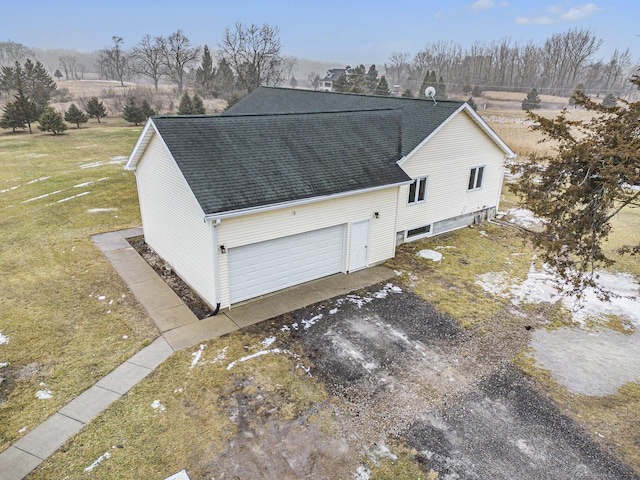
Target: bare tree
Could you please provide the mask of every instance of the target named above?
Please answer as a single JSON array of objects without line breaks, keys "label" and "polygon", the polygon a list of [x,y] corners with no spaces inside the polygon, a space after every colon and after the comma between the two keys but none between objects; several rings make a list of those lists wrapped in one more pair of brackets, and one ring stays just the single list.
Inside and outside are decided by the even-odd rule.
[{"label": "bare tree", "polygon": [[626,50],[622,51],[615,49],[610,59],[607,63],[602,65],[602,87],[604,90],[604,94],[611,93],[614,89],[618,90],[618,95],[622,90],[621,80],[624,78],[624,70],[631,65],[631,60],[632,56],[628,47]]},{"label": "bare tree", "polygon": [[297,57],[290,56],[283,56],[282,59],[282,69],[283,73],[286,73],[286,80],[290,80],[296,67],[298,63]]},{"label": "bare tree", "polygon": [[120,81],[122,87],[124,87],[124,79],[129,71],[129,56],[122,48],[123,41],[122,37],[114,36],[112,37],[113,47],[104,49],[100,51],[97,63],[98,72],[102,78]]},{"label": "bare tree", "polygon": [[77,58],[73,55],[64,55],[59,57],[60,63],[65,73],[66,80],[72,79],[76,79],[78,78],[76,70]]},{"label": "bare tree", "polygon": [[389,64],[385,64],[385,74],[390,78],[392,86],[393,85],[404,83],[404,81],[407,76],[411,57],[409,53],[405,52],[392,52],[389,57]]},{"label": "bare tree", "polygon": [[35,58],[33,51],[24,45],[19,43],[9,40],[4,42],[0,42],[0,65],[13,65],[15,62],[22,63],[24,59],[30,57]]},{"label": "bare tree", "polygon": [[156,92],[158,91],[158,85],[161,78],[166,73],[165,60],[163,53],[163,47],[164,43],[162,37],[152,37],[147,33],[134,48],[132,53],[133,63],[133,68],[135,72],[144,76],[148,77],[153,81]]},{"label": "bare tree", "polygon": [[282,71],[282,58],[280,54],[281,48],[278,27],[272,27],[266,23],[261,26],[253,24],[245,26],[238,21],[233,30],[226,28],[219,49],[218,55],[220,60],[225,60],[231,67],[237,76],[239,84],[250,92],[263,84],[268,85],[276,85],[281,81]]},{"label": "bare tree", "polygon": [[310,85],[313,89],[314,90],[318,90],[320,86],[321,81],[321,77],[320,76],[317,72],[313,71],[308,74],[307,78]]},{"label": "bare tree", "polygon": [[178,93],[181,94],[184,87],[185,76],[190,66],[199,60],[200,47],[192,47],[189,39],[181,30],[177,30],[167,38],[157,37],[160,44],[166,73],[176,84],[178,89]]}]

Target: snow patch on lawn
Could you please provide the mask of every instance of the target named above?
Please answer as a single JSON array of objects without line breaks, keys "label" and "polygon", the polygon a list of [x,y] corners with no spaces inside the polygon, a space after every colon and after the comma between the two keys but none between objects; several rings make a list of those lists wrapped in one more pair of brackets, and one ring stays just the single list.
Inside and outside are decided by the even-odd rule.
[{"label": "snow patch on lawn", "polygon": [[87,191],[79,194],[64,198],[57,201],[56,203],[61,203],[77,198],[87,195],[91,192]]},{"label": "snow patch on lawn", "polygon": [[9,342],[9,337],[4,335],[0,332],[0,345],[3,344],[5,344]]},{"label": "snow patch on lawn", "polygon": [[99,213],[117,211],[118,209],[119,208],[110,207],[108,208],[95,208],[89,209],[88,208],[87,213]]},{"label": "snow patch on lawn", "polygon": [[442,260],[443,256],[442,254],[433,250],[426,249],[419,252],[418,251],[418,255],[422,258],[438,262]]},{"label": "snow patch on lawn", "polygon": [[154,410],[159,411],[163,411],[165,410],[165,406],[158,400],[157,399],[152,402],[151,406]]},{"label": "snow patch on lawn", "polygon": [[[579,299],[570,293],[569,287],[560,285],[558,280],[553,274],[544,269],[537,269],[532,262],[526,279],[518,285],[513,285],[505,272],[490,272],[476,277],[476,283],[486,291],[499,296],[513,296],[513,303],[517,305],[524,303],[531,303],[536,304],[544,302],[555,303],[559,302],[572,313],[575,322],[583,323],[589,318],[596,318],[605,315],[613,315],[627,318],[640,329],[640,286],[635,280],[633,276],[627,273],[614,274],[604,271],[597,272],[598,277],[597,282],[603,288],[619,296],[608,302],[600,300],[593,289],[587,289],[584,293],[583,298]],[[564,287],[559,291],[558,286]]]},{"label": "snow patch on lawn", "polygon": [[509,209],[506,213],[502,213],[498,216],[501,218],[505,215],[509,217],[509,223],[520,226],[525,228],[540,227],[544,225],[545,221],[534,216],[533,212],[527,209],[513,208],[515,209]]},{"label": "snow patch on lawn", "polygon": [[190,480],[190,478],[187,473],[185,469],[184,469],[179,472],[166,478],[165,480]]},{"label": "snow patch on lawn", "polygon": [[45,198],[62,192],[64,190],[58,190],[48,193],[19,202],[22,204],[30,203],[30,202]]},{"label": "snow patch on lawn", "polygon": [[199,362],[205,348],[206,348],[206,344],[200,344],[199,349],[198,351],[192,353],[193,359],[189,368],[189,369],[193,369],[198,363]]},{"label": "snow patch on lawn", "polygon": [[40,390],[35,394],[38,399],[43,400],[47,400],[53,398],[52,392],[51,391],[47,386],[47,385],[41,382],[40,385],[41,387],[45,387],[41,390]]},{"label": "snow patch on lawn", "polygon": [[92,463],[92,464],[85,468],[85,472],[90,472],[95,468],[103,461],[107,459],[111,458],[111,452],[107,451]]}]

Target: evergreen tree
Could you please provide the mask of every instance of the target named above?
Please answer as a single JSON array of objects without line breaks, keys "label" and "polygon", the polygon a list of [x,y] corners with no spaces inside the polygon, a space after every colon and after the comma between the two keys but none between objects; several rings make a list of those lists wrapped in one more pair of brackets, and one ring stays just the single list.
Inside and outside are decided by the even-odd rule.
[{"label": "evergreen tree", "polygon": [[215,78],[215,86],[217,91],[222,98],[229,99],[233,94],[236,84],[236,80],[233,72],[229,64],[222,58],[219,63]]},{"label": "evergreen tree", "polygon": [[87,114],[78,108],[75,104],[71,104],[69,108],[64,115],[64,120],[70,123],[75,123],[79,129],[81,123],[86,123],[89,118]]},{"label": "evergreen tree", "polygon": [[385,96],[389,96],[391,92],[390,91],[386,77],[383,75],[380,79],[377,86],[375,90],[375,95]]},{"label": "evergreen tree", "polygon": [[349,75],[345,72],[336,80],[332,84],[332,90],[336,92],[351,92],[351,83],[349,77]]},{"label": "evergreen tree", "polygon": [[104,104],[96,97],[92,97],[87,103],[85,110],[89,116],[89,118],[94,117],[97,119],[98,123],[100,123],[100,118],[105,117],[107,113]]},{"label": "evergreen tree", "polygon": [[193,113],[202,115],[206,114],[206,110],[202,98],[197,94],[195,94],[192,101]]},{"label": "evergreen tree", "polygon": [[362,64],[350,70],[349,77],[350,89],[348,90],[352,93],[364,93],[367,88],[367,81],[366,70],[365,66]]},{"label": "evergreen tree", "polygon": [[406,89],[405,89],[401,96],[407,98],[413,98],[414,96],[412,91],[408,88]]},{"label": "evergreen tree", "polygon": [[462,90],[465,95],[469,95],[472,91],[473,89],[470,85],[466,84],[465,84],[462,89]]},{"label": "evergreen tree", "polygon": [[59,82],[63,75],[60,71],[59,69],[56,69],[54,73],[54,77],[56,77]]},{"label": "evergreen tree", "polygon": [[0,90],[9,93],[20,90],[20,94],[34,102],[37,106],[38,112],[37,118],[48,104],[54,91],[57,87],[55,81],[47,72],[43,65],[38,61],[34,64],[31,60],[27,60],[23,67],[16,61],[13,67],[3,66],[0,75]]},{"label": "evergreen tree", "polygon": [[156,115],[156,114],[155,110],[153,110],[146,99],[144,100],[143,100],[140,108],[144,116],[144,120],[145,120],[151,116]]},{"label": "evergreen tree", "polygon": [[473,99],[474,98],[470,96],[467,102],[476,112],[477,110],[477,105]]},{"label": "evergreen tree", "polygon": [[2,117],[0,119],[0,128],[4,128],[6,129],[11,128],[15,133],[18,128],[22,129],[26,128],[26,123],[24,120],[22,115],[15,102],[7,102],[4,108]]},{"label": "evergreen tree", "polygon": [[436,98],[439,99],[446,100],[447,98],[446,89],[446,85],[442,76],[440,76],[435,86],[436,90]]},{"label": "evergreen tree", "polygon": [[[527,233],[538,253],[538,258],[570,286],[575,294],[582,295],[587,287],[594,287],[603,299],[608,297],[607,289],[598,284],[598,270],[610,267],[618,260],[614,254],[640,254],[640,242],[637,236],[627,235],[624,239],[628,244],[614,250],[607,242],[615,221],[621,222],[620,214],[640,205],[640,191],[629,186],[640,186],[640,139],[638,132],[640,101],[624,102],[624,106],[608,108],[593,101],[582,92],[578,92],[575,103],[590,113],[585,120],[568,119],[566,110],[551,119],[528,112],[532,130],[542,133],[545,140],[552,140],[555,145],[552,153],[532,161],[528,159],[515,163],[512,168],[522,174],[512,188],[526,208],[531,210],[536,217],[546,220],[543,230]],[[640,91],[640,76],[634,75],[631,81]]]},{"label": "evergreen tree", "polygon": [[227,105],[228,106],[224,109],[226,110],[237,103],[240,99],[236,94],[233,94],[229,99]]},{"label": "evergreen tree", "polygon": [[367,73],[366,82],[366,88],[368,93],[374,93],[377,89],[380,81],[378,76],[378,72],[375,65],[372,64],[369,69]]},{"label": "evergreen tree", "polygon": [[292,76],[290,81],[289,83],[292,88],[296,88],[298,83],[296,78],[294,77],[296,76]]},{"label": "evergreen tree", "polygon": [[67,130],[67,126],[64,120],[63,115],[58,112],[51,106],[47,106],[44,111],[40,116],[38,120],[39,122],[39,129],[43,131],[49,132],[49,131],[56,135]]},{"label": "evergreen tree", "polygon": [[123,110],[123,118],[127,121],[135,124],[136,126],[145,121],[147,117],[141,106],[137,102],[136,98],[132,96],[129,96]]},{"label": "evergreen tree", "polygon": [[178,115],[189,115],[194,114],[193,102],[191,98],[187,92],[185,92],[182,97],[178,109]]},{"label": "evergreen tree", "polygon": [[617,104],[617,100],[615,96],[611,93],[609,93],[603,100],[602,105],[605,107],[615,107]]},{"label": "evergreen tree", "polygon": [[[53,93],[57,88],[56,83],[46,70],[42,63],[38,61],[34,64],[31,60],[27,60],[24,65],[23,74],[23,87],[27,96],[36,103],[40,114],[50,102]],[[16,66],[20,65],[16,63]]]},{"label": "evergreen tree", "polygon": [[31,124],[39,119],[40,112],[38,106],[34,101],[25,94],[22,84],[22,78],[19,74],[15,79],[17,92],[14,103],[17,114],[23,122],[27,124],[30,133],[32,133],[32,129]]},{"label": "evergreen tree", "polygon": [[208,46],[205,44],[203,52],[202,62],[201,66],[197,68],[195,80],[195,90],[204,98],[216,96],[215,87],[215,82],[216,70],[213,64],[213,61]]},{"label": "evergreen tree", "polygon": [[481,97],[483,93],[482,89],[477,85],[475,87],[474,85],[471,95],[474,97]]},{"label": "evergreen tree", "polygon": [[538,94],[537,89],[532,88],[525,98],[522,103],[522,110],[530,110],[537,109],[541,107],[541,100]]}]

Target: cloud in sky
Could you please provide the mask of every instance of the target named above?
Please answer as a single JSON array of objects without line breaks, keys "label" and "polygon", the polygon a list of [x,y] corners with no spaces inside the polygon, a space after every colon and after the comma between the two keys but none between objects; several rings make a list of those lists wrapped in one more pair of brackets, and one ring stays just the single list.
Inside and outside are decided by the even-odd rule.
[{"label": "cloud in sky", "polygon": [[[529,24],[546,25],[555,24],[563,22],[569,22],[579,20],[587,17],[602,9],[594,3],[588,3],[583,5],[572,7],[567,10],[562,6],[558,5],[550,7],[547,11],[548,15],[543,15],[531,17],[516,17],[515,23],[524,25]],[[478,0],[478,2],[491,2],[491,0]]]},{"label": "cloud in sky", "polygon": [[509,2],[505,1],[496,2],[495,0],[477,0],[470,6],[471,10],[475,11],[479,11],[493,8],[498,7],[509,7]]}]

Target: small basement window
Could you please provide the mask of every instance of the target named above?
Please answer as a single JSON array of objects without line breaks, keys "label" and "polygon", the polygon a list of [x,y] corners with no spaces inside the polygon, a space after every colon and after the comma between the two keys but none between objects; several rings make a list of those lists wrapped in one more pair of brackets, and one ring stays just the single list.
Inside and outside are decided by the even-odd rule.
[{"label": "small basement window", "polygon": [[413,204],[423,202],[426,200],[427,177],[422,177],[414,180],[410,185],[409,190],[408,203]]},{"label": "small basement window", "polygon": [[432,229],[432,225],[425,225],[427,226],[422,226],[414,229],[406,230],[406,240],[414,240],[426,236],[430,234]]},{"label": "small basement window", "polygon": [[475,167],[471,168],[470,173],[468,186],[468,190],[476,190],[481,188],[482,186],[484,171],[485,166]]}]

